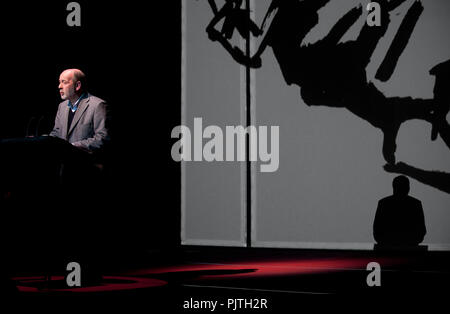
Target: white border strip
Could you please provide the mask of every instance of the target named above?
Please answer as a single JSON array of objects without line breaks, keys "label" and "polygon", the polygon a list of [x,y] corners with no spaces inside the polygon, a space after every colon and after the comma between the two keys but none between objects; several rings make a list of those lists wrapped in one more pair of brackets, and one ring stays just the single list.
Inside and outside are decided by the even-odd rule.
[{"label": "white border strip", "polygon": [[241,241],[225,240],[215,240],[195,239],[182,239],[182,245],[206,246],[220,246],[241,247],[245,247],[245,241],[243,244]]},{"label": "white border strip", "polygon": [[341,242],[298,242],[276,241],[254,241],[254,247],[271,248],[291,248],[314,249],[327,249],[360,250],[372,250],[374,246],[374,243],[363,243]]},{"label": "white border strip", "polygon": [[[186,10],[186,5],[184,0],[181,0],[181,66],[181,125],[186,125],[186,62],[187,58],[186,53],[186,31],[187,23],[186,19],[187,15]],[[181,242],[186,241],[186,231],[185,227],[186,223],[186,161],[181,161],[181,232]]]},{"label": "white border strip", "polygon": [[[311,249],[325,249],[348,250],[373,250],[375,243],[365,242],[298,242],[276,241],[256,241],[253,243],[253,247],[258,248],[288,248]],[[422,243],[428,246],[428,251],[450,251],[450,244],[438,244]]]}]

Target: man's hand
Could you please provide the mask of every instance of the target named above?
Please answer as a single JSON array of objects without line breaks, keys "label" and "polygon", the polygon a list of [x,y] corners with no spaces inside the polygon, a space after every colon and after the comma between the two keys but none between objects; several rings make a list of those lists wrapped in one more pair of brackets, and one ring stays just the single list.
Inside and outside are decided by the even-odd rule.
[{"label": "man's hand", "polygon": [[72,143],[72,145],[73,146],[80,150],[84,152],[91,153],[93,153],[90,150],[85,147],[81,145],[76,142]]}]

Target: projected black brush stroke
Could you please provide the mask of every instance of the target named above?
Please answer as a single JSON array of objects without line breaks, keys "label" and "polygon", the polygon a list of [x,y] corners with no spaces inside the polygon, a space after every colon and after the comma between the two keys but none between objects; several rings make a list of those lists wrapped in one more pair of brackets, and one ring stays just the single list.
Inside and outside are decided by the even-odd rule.
[{"label": "projected black brush stroke", "polygon": [[[381,131],[383,135],[382,154],[389,165],[396,165],[396,140],[401,124],[409,120],[417,119],[429,122],[432,126],[432,140],[436,139],[438,133],[449,146],[448,124],[446,116],[450,108],[449,93],[443,90],[442,86],[449,86],[448,68],[444,74],[430,71],[430,75],[436,75],[436,86],[441,86],[440,93],[432,99],[426,99],[407,97],[387,97],[367,77],[366,69],[379,42],[385,36],[390,24],[390,12],[404,4],[407,0],[377,1],[381,8],[381,26],[369,26],[365,22],[355,40],[340,42],[349,29],[361,18],[363,11],[361,6],[355,7],[342,16],[325,37],[312,44],[305,45],[301,42],[319,22],[318,10],[327,5],[331,0],[272,0],[260,28],[265,34],[254,56],[247,56],[237,47],[233,47],[224,34],[214,29],[218,21],[226,16],[224,9],[214,9],[215,1],[209,0],[210,5],[215,16],[207,28],[209,38],[215,41],[219,41],[237,62],[248,67],[257,68],[262,66],[262,55],[267,47],[271,48],[287,85],[299,85],[301,98],[307,106],[322,106],[344,108]],[[394,72],[398,61],[406,48],[414,29],[424,9],[421,1],[415,1],[408,9],[384,59],[377,71],[374,79],[388,81]],[[257,26],[250,20],[247,24],[244,38],[261,35],[251,30]],[[226,1],[225,7],[231,7],[235,1]],[[271,16],[270,25],[265,25]]]},{"label": "projected black brush stroke", "polygon": [[395,165],[387,164],[383,167],[386,171],[394,173],[402,174],[412,178],[420,182],[433,187],[447,193],[450,193],[450,173],[447,173],[439,171],[429,170],[425,170],[418,168],[414,167],[403,162],[399,162]]},{"label": "projected black brush stroke", "polygon": [[[237,62],[241,64],[248,64],[251,62],[241,49],[232,45],[229,40],[232,38],[235,28],[237,30],[242,38],[248,40],[250,36],[250,34],[256,37],[262,35],[263,31],[257,26],[255,22],[250,19],[247,10],[241,8],[243,1],[241,0],[225,0],[225,3],[221,9],[218,9],[215,0],[207,0],[214,14],[214,16],[206,28],[209,39],[213,41],[218,41],[233,58]],[[221,31],[216,30],[215,27],[223,18],[223,22]],[[251,64],[255,67],[261,64]]]}]

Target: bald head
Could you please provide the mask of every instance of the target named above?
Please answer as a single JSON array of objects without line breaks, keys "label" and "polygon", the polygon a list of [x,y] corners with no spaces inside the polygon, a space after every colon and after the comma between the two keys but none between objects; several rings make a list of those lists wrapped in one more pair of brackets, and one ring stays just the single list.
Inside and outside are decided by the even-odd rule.
[{"label": "bald head", "polygon": [[86,76],[81,70],[77,69],[66,69],[60,74],[59,81],[59,86],[58,86],[60,93],[62,99],[64,100],[68,99],[72,102],[77,100],[86,89]]},{"label": "bald head", "polygon": [[[86,75],[81,70],[77,69],[65,69],[61,74],[72,80],[74,83],[81,82],[82,84],[85,83],[86,79]],[[82,86],[82,89],[85,89],[85,86]]]}]

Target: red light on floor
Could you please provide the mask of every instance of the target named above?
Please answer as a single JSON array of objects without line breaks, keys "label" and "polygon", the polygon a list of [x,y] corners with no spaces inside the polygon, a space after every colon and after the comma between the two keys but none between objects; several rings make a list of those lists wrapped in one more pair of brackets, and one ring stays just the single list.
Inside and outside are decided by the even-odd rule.
[{"label": "red light on floor", "polygon": [[[17,277],[12,279],[17,282],[17,289],[22,292],[39,292],[43,293],[54,292],[71,292],[75,293],[92,292],[120,291],[156,287],[167,285],[167,282],[162,280],[149,278],[130,277],[120,276],[103,276],[103,283],[97,286],[66,288],[39,288],[39,286],[45,286],[45,280],[43,276],[35,276],[31,277]],[[52,276],[52,283],[65,280],[64,276]]]},{"label": "red light on floor", "polygon": [[[224,264],[216,263],[200,263],[148,269],[139,270],[128,273],[137,276],[142,275],[151,276],[152,274],[160,276],[162,274],[172,273],[191,272],[193,273],[198,272],[198,279],[219,278],[235,278],[267,276],[282,276],[321,273],[354,270],[365,270],[368,263],[375,261],[383,265],[394,265],[399,263],[399,260],[380,258],[339,258],[325,259],[290,259],[282,260],[276,259],[262,260],[250,262],[236,262]],[[218,274],[213,274],[215,270]]]}]

